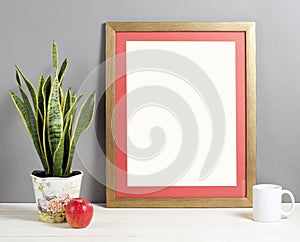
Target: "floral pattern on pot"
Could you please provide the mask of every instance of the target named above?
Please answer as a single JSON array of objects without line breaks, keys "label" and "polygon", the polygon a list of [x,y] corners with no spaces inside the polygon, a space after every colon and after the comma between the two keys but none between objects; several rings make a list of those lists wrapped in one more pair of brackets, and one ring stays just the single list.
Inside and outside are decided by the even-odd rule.
[{"label": "floral pattern on pot", "polygon": [[82,172],[78,173],[80,174],[65,178],[53,177],[45,178],[39,177],[34,175],[34,173],[31,175],[36,199],[37,206],[39,214],[39,220],[43,222],[55,223],[59,223],[66,222],[65,213],[64,208],[72,198],[79,197],[80,193],[80,188],[82,176]]}]

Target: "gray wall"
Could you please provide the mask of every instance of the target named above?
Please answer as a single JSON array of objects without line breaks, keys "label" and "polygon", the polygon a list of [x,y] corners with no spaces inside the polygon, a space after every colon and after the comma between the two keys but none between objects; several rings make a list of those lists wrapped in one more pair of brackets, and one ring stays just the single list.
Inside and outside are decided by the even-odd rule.
[{"label": "gray wall", "polygon": [[[69,0],[36,1],[32,0],[1,0],[0,15],[0,123],[0,202],[33,202],[33,194],[29,174],[32,170],[41,168],[32,144],[23,126],[21,119],[16,111],[8,94],[9,89],[16,90],[14,79],[14,64],[20,65],[28,76],[36,84],[40,73],[51,73],[50,49],[53,38],[58,43],[61,58],[68,57],[70,64],[65,83],[78,89],[85,78],[98,64],[104,61],[104,38],[103,23],[110,21],[256,21],[257,25],[257,177],[258,183],[278,183],[294,192],[298,201],[300,201],[300,184],[299,180],[300,162],[300,81],[299,73],[300,67],[300,17],[299,13],[300,2],[296,0],[243,0],[153,0],[149,1],[133,0],[89,0],[85,1]],[[92,155],[89,161],[96,169],[92,169],[99,177],[90,174],[91,168],[85,167],[76,155],[74,162],[75,168],[82,169],[85,174],[81,195],[95,202],[105,202],[105,187],[98,182],[105,177],[104,156],[100,159]],[[104,147],[104,120],[103,105],[99,105],[97,116],[97,133],[99,143]],[[98,89],[104,89],[103,75],[99,74]]]}]

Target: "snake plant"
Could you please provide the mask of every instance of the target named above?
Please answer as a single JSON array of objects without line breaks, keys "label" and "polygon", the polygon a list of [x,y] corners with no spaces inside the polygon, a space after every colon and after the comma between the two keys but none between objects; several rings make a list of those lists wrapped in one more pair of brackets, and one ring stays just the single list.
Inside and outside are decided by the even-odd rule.
[{"label": "snake plant", "polygon": [[[62,87],[63,80],[68,63],[65,58],[58,70],[58,51],[55,41],[53,41],[52,48],[52,57],[54,73],[53,78],[51,75],[46,78],[42,75],[39,79],[37,89],[35,89],[31,82],[27,79],[20,68],[16,66],[15,78],[20,92],[20,97],[14,91],[9,91],[14,104],[22,118],[25,126],[32,139],[34,146],[41,161],[44,170],[45,176],[66,177],[72,173],[71,167],[76,144],[80,135],[90,126],[94,115],[95,105],[95,92],[89,95],[83,103],[75,120],[75,115],[78,101],[81,99],[82,95],[77,96],[76,92],[72,92],[70,87],[64,94]],[[23,81],[27,89],[27,94],[24,90]]]}]

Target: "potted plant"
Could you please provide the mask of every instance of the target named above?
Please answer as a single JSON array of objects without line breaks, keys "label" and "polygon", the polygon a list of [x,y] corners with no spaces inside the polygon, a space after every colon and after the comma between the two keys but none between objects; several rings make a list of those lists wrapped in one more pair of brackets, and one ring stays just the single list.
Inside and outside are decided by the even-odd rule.
[{"label": "potted plant", "polygon": [[[78,102],[83,95],[78,95],[69,88],[64,94],[62,87],[63,80],[68,63],[66,58],[58,69],[58,51],[55,41],[53,41],[52,48],[52,57],[54,73],[53,77],[49,76],[46,78],[40,76],[36,90],[17,65],[16,67],[16,80],[20,93],[19,97],[15,92],[9,91],[14,104],[17,109],[32,140],[43,167],[43,171],[34,171],[31,173],[39,215],[39,220],[47,222],[64,222],[65,218],[64,207],[72,197],[79,197],[80,188],[82,175],[82,171],[72,171],[72,162],[76,144],[80,135],[90,126],[94,115],[95,105],[95,92],[89,95],[83,103],[76,117],[75,116]],[[25,83],[28,93],[25,92],[23,83]]]}]

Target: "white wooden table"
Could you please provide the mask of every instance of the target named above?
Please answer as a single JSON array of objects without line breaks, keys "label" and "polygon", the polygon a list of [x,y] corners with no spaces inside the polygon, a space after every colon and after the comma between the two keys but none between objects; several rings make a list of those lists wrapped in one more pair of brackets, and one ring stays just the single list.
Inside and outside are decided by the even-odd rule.
[{"label": "white wooden table", "polygon": [[241,242],[248,241],[254,242],[261,241],[265,242],[300,241],[300,204],[297,204],[294,213],[288,218],[276,223],[260,223],[252,221],[252,209],[108,209],[101,205],[94,204],[95,213],[92,221],[89,227],[84,229],[72,229],[66,224],[48,224],[37,221],[37,212],[34,204],[0,204],[0,242],[13,241],[41,241],[45,242],[50,241],[87,241],[91,242],[96,241],[103,241],[107,242],[114,241],[136,241],[140,242],[145,241],[203,241],[232,242],[237,241]]}]

